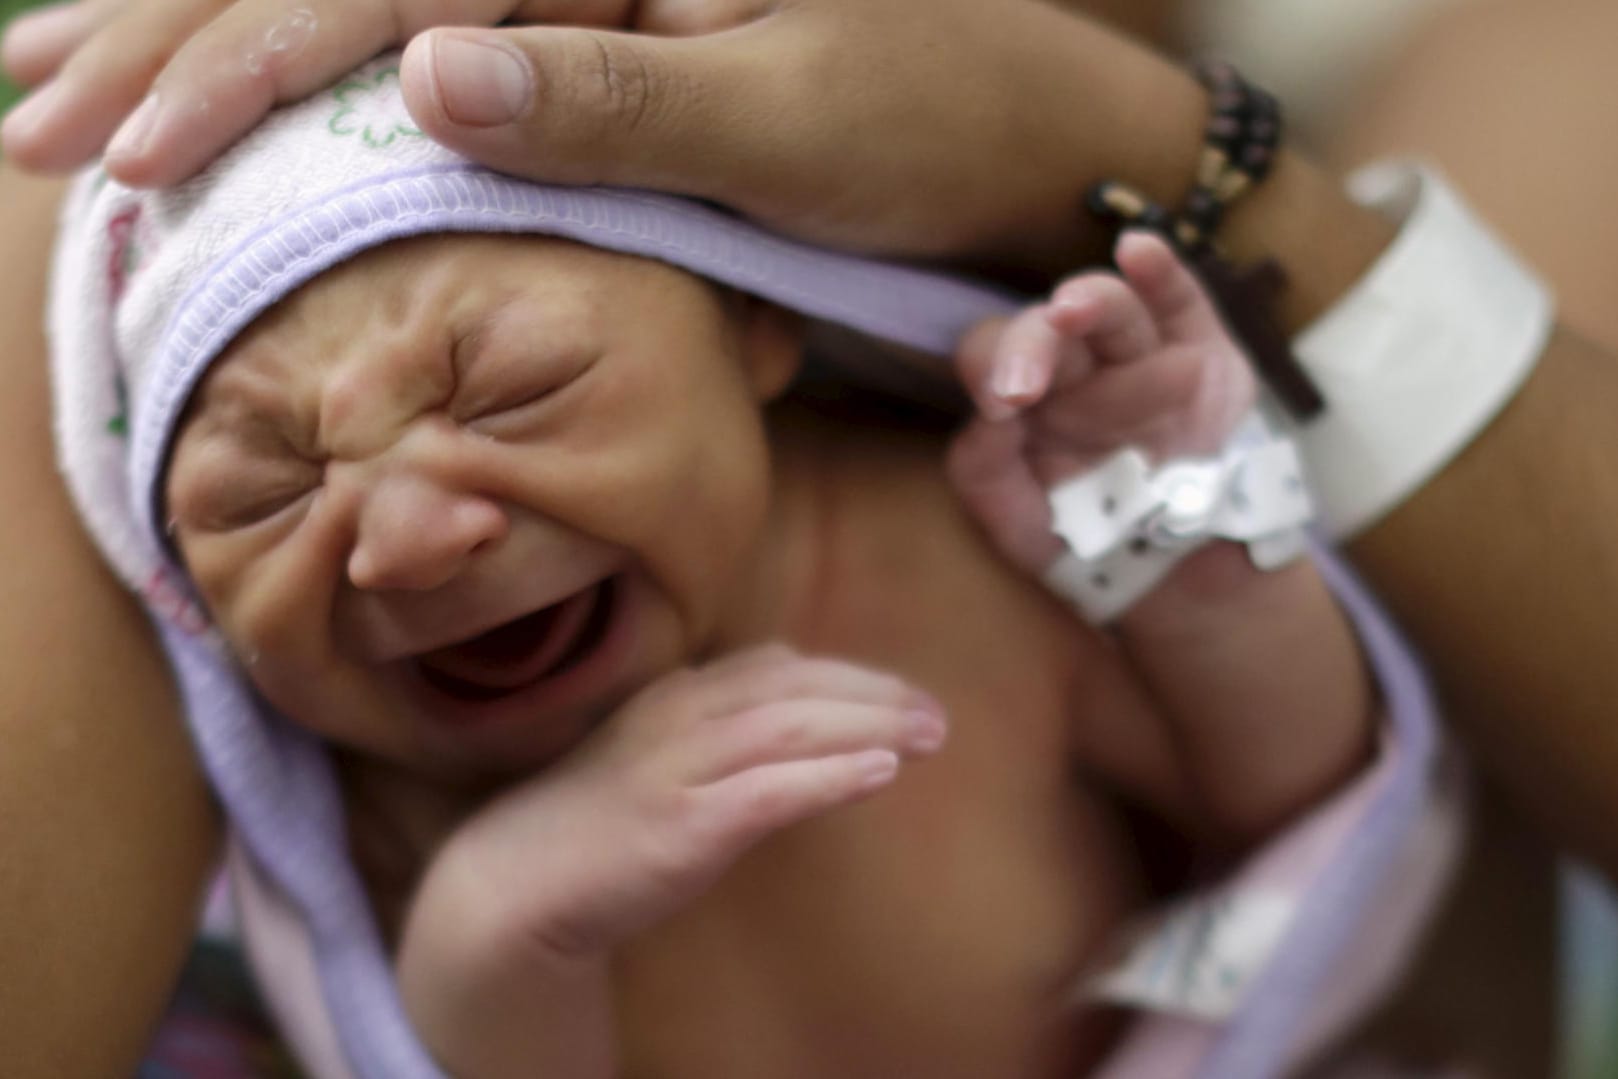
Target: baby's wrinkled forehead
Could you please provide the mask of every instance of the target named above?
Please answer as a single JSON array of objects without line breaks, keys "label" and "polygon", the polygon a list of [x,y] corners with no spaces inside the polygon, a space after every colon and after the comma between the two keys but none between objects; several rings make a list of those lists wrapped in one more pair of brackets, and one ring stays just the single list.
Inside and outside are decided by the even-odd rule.
[{"label": "baby's wrinkled forehead", "polygon": [[658,320],[658,330],[675,333],[710,330],[730,319],[733,308],[716,285],[666,264],[547,236],[449,233],[403,240],[367,250],[310,280],[257,318],[219,353],[191,399],[179,433],[200,427],[248,435],[256,427],[284,428],[291,443],[311,439],[325,412],[384,399],[399,408],[425,408],[447,399],[475,364],[481,380],[516,377],[523,367],[606,350],[626,319]]}]

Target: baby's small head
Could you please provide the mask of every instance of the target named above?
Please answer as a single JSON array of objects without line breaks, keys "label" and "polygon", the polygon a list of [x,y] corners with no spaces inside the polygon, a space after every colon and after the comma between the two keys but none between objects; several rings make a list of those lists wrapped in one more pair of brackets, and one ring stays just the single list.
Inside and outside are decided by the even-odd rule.
[{"label": "baby's small head", "polygon": [[469,774],[533,767],[571,745],[610,704],[699,651],[746,572],[766,517],[769,465],[759,404],[784,389],[799,361],[798,337],[781,311],[656,262],[549,238],[449,234],[384,245],[327,272],[282,301],[236,338],[197,388],[174,442],[164,487],[175,543],[216,622],[266,699],[287,716],[336,742],[428,771]]}]

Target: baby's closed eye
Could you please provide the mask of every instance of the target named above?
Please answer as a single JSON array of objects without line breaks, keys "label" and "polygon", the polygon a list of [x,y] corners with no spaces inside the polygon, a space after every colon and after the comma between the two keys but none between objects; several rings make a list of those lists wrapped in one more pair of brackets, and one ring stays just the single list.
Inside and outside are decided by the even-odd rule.
[{"label": "baby's closed eye", "polygon": [[583,351],[545,354],[525,349],[496,356],[491,351],[479,357],[460,379],[451,411],[456,421],[479,433],[498,438],[528,434],[543,420],[561,391],[576,383],[600,358],[598,353]]},{"label": "baby's closed eye", "polygon": [[230,532],[271,520],[296,506],[321,486],[324,471],[318,463],[296,458],[269,460],[244,460],[235,457],[187,467],[177,465],[171,478],[169,505],[171,515],[180,527],[208,532]]}]

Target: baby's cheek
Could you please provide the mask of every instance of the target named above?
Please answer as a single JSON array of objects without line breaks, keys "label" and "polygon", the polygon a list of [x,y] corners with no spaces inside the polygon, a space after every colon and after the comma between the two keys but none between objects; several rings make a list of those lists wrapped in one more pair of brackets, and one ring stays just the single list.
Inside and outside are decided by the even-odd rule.
[{"label": "baby's cheek", "polygon": [[665,575],[685,591],[690,608],[709,612],[699,620],[705,623],[732,597],[737,584],[750,579],[744,570],[754,561],[765,534],[771,500],[769,456],[761,431],[735,430],[725,433],[710,427],[712,436],[671,462],[663,488],[655,531],[647,540],[665,563]]}]

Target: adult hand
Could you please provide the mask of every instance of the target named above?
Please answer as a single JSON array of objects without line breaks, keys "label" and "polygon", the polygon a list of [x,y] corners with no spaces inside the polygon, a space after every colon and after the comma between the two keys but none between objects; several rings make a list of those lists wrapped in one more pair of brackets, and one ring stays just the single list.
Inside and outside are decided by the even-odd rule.
[{"label": "adult hand", "polygon": [[[123,120],[108,155],[108,170],[127,183],[161,186],[191,175],[277,103],[302,97],[386,46],[410,41],[401,69],[406,101],[421,127],[440,142],[498,169],[545,180],[650,187],[715,199],[787,232],[846,248],[900,255],[965,256],[1070,265],[1086,229],[1078,198],[1087,182],[1104,174],[1188,178],[1191,162],[1141,157],[1146,145],[1195,146],[1202,108],[1200,95],[1167,64],[1084,19],[1032,0],[738,0],[385,0],[358,6],[347,0],[243,0],[220,11],[220,0],[141,0],[97,32],[85,15],[113,0],[80,0],[77,5],[17,26],[6,43],[6,62],[20,78],[51,81],[7,121],[6,151],[30,168],[65,168],[87,160]],[[419,30],[448,21],[488,25],[509,18],[553,25]],[[1144,133],[1167,123],[1176,129],[1159,140]]]}]

